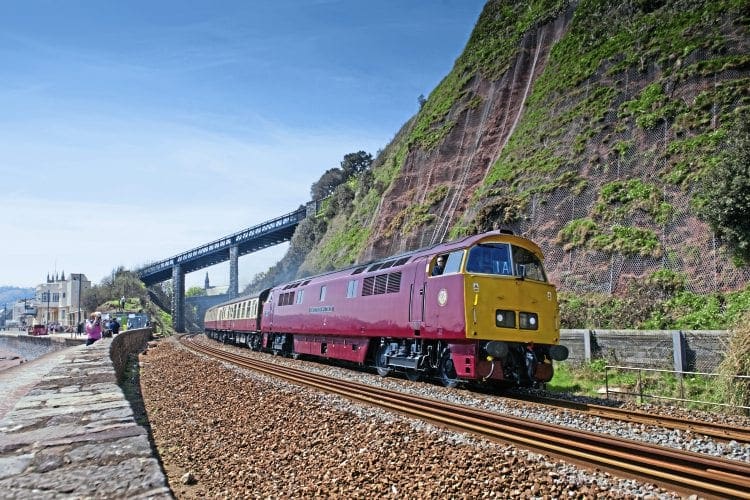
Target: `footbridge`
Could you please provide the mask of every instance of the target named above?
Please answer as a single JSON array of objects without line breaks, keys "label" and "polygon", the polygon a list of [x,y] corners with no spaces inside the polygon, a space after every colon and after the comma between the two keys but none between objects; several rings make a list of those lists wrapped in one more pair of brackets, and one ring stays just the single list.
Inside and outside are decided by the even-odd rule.
[{"label": "footbridge", "polygon": [[185,274],[209,267],[222,262],[230,261],[229,289],[226,298],[235,298],[238,294],[238,257],[290,240],[299,223],[308,216],[316,213],[319,202],[313,201],[292,212],[197,247],[174,256],[145,266],[136,272],[147,287],[171,279],[173,283],[173,297],[171,308],[173,325],[176,331],[181,332],[185,330],[184,312],[185,300]]}]

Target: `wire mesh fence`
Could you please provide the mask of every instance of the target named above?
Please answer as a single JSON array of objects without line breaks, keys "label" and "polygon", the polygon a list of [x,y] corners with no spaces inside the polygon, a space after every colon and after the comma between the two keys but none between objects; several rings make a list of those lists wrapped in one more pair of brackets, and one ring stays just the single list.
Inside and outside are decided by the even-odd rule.
[{"label": "wire mesh fence", "polygon": [[729,376],[704,372],[691,372],[623,366],[607,365],[605,369],[605,397],[609,399],[622,400],[626,398],[636,399],[640,404],[658,402],[668,404],[678,403],[694,408],[707,409],[713,407],[731,407],[749,411],[750,406],[727,403],[723,393],[739,386],[746,387],[750,382],[750,376],[739,375]]}]

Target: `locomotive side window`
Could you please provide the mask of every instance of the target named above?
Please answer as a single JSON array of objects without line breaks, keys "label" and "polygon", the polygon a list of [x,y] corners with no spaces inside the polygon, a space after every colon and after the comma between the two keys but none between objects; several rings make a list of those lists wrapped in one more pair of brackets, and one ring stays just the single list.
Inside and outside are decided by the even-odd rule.
[{"label": "locomotive side window", "polygon": [[324,301],[325,300],[327,287],[324,284],[322,287],[321,285],[319,299],[320,301]]},{"label": "locomotive side window", "polygon": [[440,254],[434,257],[432,264],[432,269],[430,273],[431,276],[438,276],[446,274],[451,274],[460,273],[461,266],[464,250],[459,250],[448,254]]},{"label": "locomotive side window", "polygon": [[465,271],[476,273],[501,275],[505,275],[509,276],[513,274],[511,259],[510,245],[505,243],[488,243],[484,244],[480,244],[470,249]]},{"label": "locomotive side window", "polygon": [[444,274],[451,274],[460,272],[461,265],[463,258],[464,250],[458,250],[460,251],[455,251],[449,254],[445,265],[445,269]]},{"label": "locomotive side window", "polygon": [[516,276],[521,276],[533,280],[545,282],[547,281],[543,266],[541,262],[535,254],[524,248],[516,246],[512,246],[512,253]]},{"label": "locomotive side window", "polygon": [[296,303],[297,304],[301,304],[303,301],[304,294],[304,290],[300,290],[297,292]]},{"label": "locomotive side window", "polygon": [[357,280],[349,280],[347,289],[347,293],[346,297],[349,298],[353,298],[357,296]]}]

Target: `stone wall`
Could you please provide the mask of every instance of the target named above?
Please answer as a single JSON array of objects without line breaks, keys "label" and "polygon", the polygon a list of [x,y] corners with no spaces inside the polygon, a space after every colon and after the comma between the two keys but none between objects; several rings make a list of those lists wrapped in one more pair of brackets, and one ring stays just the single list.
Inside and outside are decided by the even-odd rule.
[{"label": "stone wall", "polygon": [[110,348],[110,356],[118,381],[121,381],[126,368],[128,357],[131,354],[137,353],[144,350],[148,342],[152,337],[152,328],[140,328],[127,330],[115,336],[112,341]]}]

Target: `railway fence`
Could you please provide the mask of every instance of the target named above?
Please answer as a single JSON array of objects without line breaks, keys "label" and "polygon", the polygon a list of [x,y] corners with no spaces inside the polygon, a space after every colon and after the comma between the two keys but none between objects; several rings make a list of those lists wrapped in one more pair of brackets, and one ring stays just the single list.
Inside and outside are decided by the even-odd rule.
[{"label": "railway fence", "polygon": [[588,363],[599,358],[611,365],[623,365],[635,368],[670,369],[679,372],[714,372],[723,359],[729,333],[725,330],[607,330],[585,329],[562,329],[561,334],[561,343],[569,349],[569,362],[578,363]]}]

